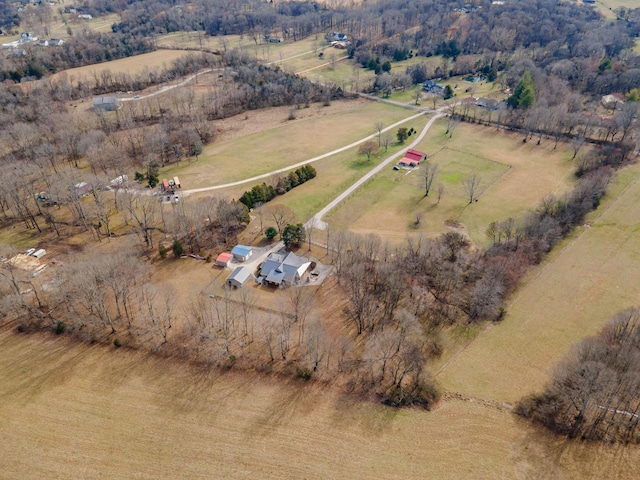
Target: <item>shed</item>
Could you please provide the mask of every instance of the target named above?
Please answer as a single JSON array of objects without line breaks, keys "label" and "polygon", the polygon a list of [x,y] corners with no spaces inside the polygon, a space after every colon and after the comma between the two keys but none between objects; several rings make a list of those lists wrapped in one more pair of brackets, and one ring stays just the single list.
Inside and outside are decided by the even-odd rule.
[{"label": "shed", "polygon": [[173,177],[174,184],[176,188],[181,188],[181,184],[179,178],[176,176]]},{"label": "shed", "polygon": [[243,262],[247,260],[251,257],[252,253],[252,247],[243,245],[236,245],[231,252],[233,256],[236,261]]},{"label": "shed", "polygon": [[44,249],[40,249],[31,254],[33,255],[32,256],[39,259],[46,255],[46,250]]},{"label": "shed", "polygon": [[215,264],[216,266],[227,267],[233,257],[234,256],[230,253],[226,252],[219,254],[216,259]]},{"label": "shed", "polygon": [[92,185],[85,182],[81,182],[79,183],[74,185],[75,193],[78,197],[82,197],[87,195],[93,191],[93,189]]},{"label": "shed", "polygon": [[228,277],[226,282],[228,286],[233,287],[239,288],[243,286],[246,281],[252,276],[250,268],[245,267],[238,267]]}]

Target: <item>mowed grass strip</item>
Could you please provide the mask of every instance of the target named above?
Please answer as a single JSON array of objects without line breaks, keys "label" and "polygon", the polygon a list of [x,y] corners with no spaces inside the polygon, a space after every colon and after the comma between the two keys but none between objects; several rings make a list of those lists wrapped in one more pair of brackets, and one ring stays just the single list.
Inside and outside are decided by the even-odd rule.
[{"label": "mowed grass strip", "polygon": [[640,259],[640,212],[637,207],[640,200],[640,166],[636,165],[619,172],[605,201],[587,220],[590,224],[578,227],[574,235],[557,247],[543,264],[531,273],[507,308],[507,316],[503,322],[488,327],[444,369],[437,379],[448,389],[486,398],[513,402],[530,393],[541,391],[558,361],[565,355],[572,345],[600,330],[611,315],[627,307],[640,304],[640,270],[638,266]]},{"label": "mowed grass strip", "polygon": [[220,373],[121,349],[85,345],[34,335],[18,335],[5,331],[0,334],[0,432],[4,442],[0,454],[5,479],[22,479],[27,471],[32,478],[104,478],[106,471],[109,478],[208,478],[213,471],[218,478],[339,478],[360,479],[381,478],[486,479],[507,478],[631,480],[634,476],[640,457],[639,448],[601,447],[570,443],[548,436],[504,410],[458,400],[443,402],[433,413],[417,409],[397,410],[346,397],[306,382],[283,382],[250,373]]},{"label": "mowed grass strip", "polygon": [[[394,171],[389,167],[328,216],[333,228],[348,229],[360,233],[375,233],[388,240],[401,241],[408,235],[419,233],[434,236],[446,231],[453,222],[464,229],[475,243],[483,244],[487,242],[485,232],[490,222],[521,217],[536,206],[541,199],[550,194],[560,195],[570,190],[574,183],[571,153],[565,145],[559,145],[554,151],[552,142],[545,141],[540,145],[530,142],[523,144],[521,135],[466,123],[457,126],[451,138],[445,134],[447,122],[443,119],[435,124],[417,148],[427,153],[428,160],[438,165],[438,174],[428,197],[424,196],[424,173],[422,169]],[[476,174],[480,180],[478,200],[469,205],[469,197],[464,187],[465,178]],[[438,203],[438,186],[443,185],[444,192]],[[423,215],[420,225],[415,224],[416,213]]]},{"label": "mowed grass strip", "polygon": [[185,163],[162,170],[161,175],[167,177],[178,175],[184,188],[191,189],[234,182],[289,166],[342,147],[374,133],[376,121],[381,121],[387,126],[416,113],[384,104],[362,100],[345,100],[340,102],[334,102],[335,108],[314,104],[300,112],[310,116],[294,120],[287,120],[287,113],[280,109],[280,117],[272,117],[262,131],[213,143],[206,148],[199,161],[189,164]]}]

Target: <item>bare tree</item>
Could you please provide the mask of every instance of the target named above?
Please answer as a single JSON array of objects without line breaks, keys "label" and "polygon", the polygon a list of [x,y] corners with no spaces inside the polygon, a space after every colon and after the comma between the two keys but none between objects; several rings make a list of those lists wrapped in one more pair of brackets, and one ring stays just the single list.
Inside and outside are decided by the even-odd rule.
[{"label": "bare tree", "polygon": [[385,134],[382,138],[382,146],[383,146],[385,150],[385,154],[388,150],[388,148],[393,139],[393,136],[390,134]]},{"label": "bare tree", "polygon": [[296,216],[294,212],[288,207],[284,205],[280,204],[272,205],[268,210],[268,214],[275,224],[280,236],[287,224],[294,224],[296,220]]},{"label": "bare tree", "polygon": [[425,198],[429,193],[433,183],[437,175],[438,169],[438,165],[427,161],[424,165],[425,194]]},{"label": "bare tree", "polygon": [[469,205],[475,200],[477,200],[478,191],[481,181],[481,179],[476,173],[465,178],[463,182],[463,186],[469,200]]},{"label": "bare tree", "polygon": [[384,128],[384,123],[381,121],[377,121],[375,124],[375,128],[377,133],[378,147],[378,149],[381,145],[381,138],[382,132]]}]

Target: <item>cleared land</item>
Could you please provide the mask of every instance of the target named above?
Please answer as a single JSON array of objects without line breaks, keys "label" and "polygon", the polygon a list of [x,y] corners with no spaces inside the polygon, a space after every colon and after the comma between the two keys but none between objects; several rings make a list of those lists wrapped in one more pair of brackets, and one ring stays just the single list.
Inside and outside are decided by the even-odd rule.
[{"label": "cleared land", "polygon": [[374,133],[376,121],[383,121],[387,126],[416,113],[394,107],[364,100],[346,100],[332,103],[328,108],[314,103],[308,108],[295,111],[296,120],[287,120],[291,109],[286,107],[246,113],[235,118],[230,123],[226,120],[219,124],[223,129],[219,139],[205,149],[198,162],[176,166],[163,170],[161,174],[165,176],[179,175],[184,187],[190,189],[237,181],[288,166],[341,147]]},{"label": "cleared land", "polygon": [[550,437],[507,412],[474,402],[444,401],[436,411],[396,410],[347,398],[315,385],[294,382],[286,383],[260,376],[215,373],[128,351],[74,344],[63,340],[5,333],[0,333],[0,433],[4,439],[0,454],[4,478],[24,478],[25,471],[35,478],[187,478],[215,476],[229,478],[348,478],[565,479],[633,479],[640,459],[640,449],[571,444]]},{"label": "cleared land", "polygon": [[504,401],[515,401],[525,395],[542,389],[556,363],[567,352],[571,345],[601,329],[611,315],[627,307],[640,304],[640,297],[637,286],[640,282],[638,263],[640,256],[640,244],[637,233],[640,229],[640,212],[637,207],[640,197],[640,166],[635,165],[620,172],[606,200],[588,219],[589,223],[577,230],[574,235],[557,248],[544,263],[531,274],[507,309],[508,314],[502,323],[487,328],[445,368],[438,378],[446,388],[476,396]]},{"label": "cleared land", "polygon": [[[486,242],[485,231],[490,222],[523,215],[548,194],[559,194],[569,190],[574,181],[572,171],[571,152],[560,144],[555,151],[550,140],[536,146],[534,141],[523,144],[521,134],[463,123],[456,127],[452,139],[445,135],[447,120],[440,120],[431,130],[418,148],[427,153],[429,160],[439,165],[439,172],[428,198],[424,198],[423,173],[420,169],[394,171],[390,168],[377,177],[327,217],[333,228],[347,228],[358,233],[375,233],[389,240],[402,241],[407,234],[419,232],[429,235],[439,235],[451,225],[464,229],[476,243]],[[464,178],[475,173],[480,177],[479,201],[470,204],[463,185]],[[414,225],[416,212],[424,213],[421,225]],[[443,185],[445,191],[438,205],[438,184]]]},{"label": "cleared land", "polygon": [[157,51],[111,61],[66,70],[58,73],[53,76],[54,79],[61,75],[65,75],[70,82],[74,82],[84,78],[87,81],[91,81],[94,75],[100,75],[100,72],[107,70],[113,74],[122,73],[126,73],[134,75],[159,68],[165,68],[170,66],[173,61],[190,53],[191,52],[180,50],[157,50]]}]

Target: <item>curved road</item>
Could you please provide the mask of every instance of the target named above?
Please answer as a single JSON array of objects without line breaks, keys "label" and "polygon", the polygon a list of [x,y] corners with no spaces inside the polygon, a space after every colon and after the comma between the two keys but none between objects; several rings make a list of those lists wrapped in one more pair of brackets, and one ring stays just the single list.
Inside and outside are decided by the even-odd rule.
[{"label": "curved road", "polygon": [[326,229],[327,225],[322,219],[325,215],[361,186],[393,161],[402,156],[408,149],[418,145],[435,121],[445,115],[443,112],[440,112],[430,119],[423,130],[413,142],[405,149],[403,149],[387,158],[374,168],[362,177],[314,216],[305,224],[307,227],[316,228],[322,230]]}]

